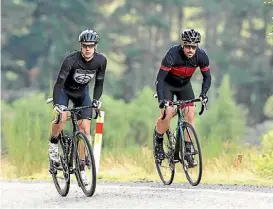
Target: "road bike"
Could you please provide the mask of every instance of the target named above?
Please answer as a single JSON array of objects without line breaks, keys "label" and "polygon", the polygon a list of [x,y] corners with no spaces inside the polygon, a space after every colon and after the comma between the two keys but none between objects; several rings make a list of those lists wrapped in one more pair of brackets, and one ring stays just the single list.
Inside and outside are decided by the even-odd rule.
[{"label": "road bike", "polygon": [[[80,114],[80,111],[86,108],[96,108],[91,105],[90,106],[86,106],[71,108],[67,108],[62,111],[71,113],[70,114],[69,118],[72,122],[73,131],[71,136],[66,135],[62,129],[59,139],[59,148],[60,164],[53,163],[53,161],[49,159],[50,166],[49,167],[49,171],[52,176],[55,186],[58,192],[61,196],[65,196],[68,194],[70,187],[70,175],[74,173],[77,180],[78,185],[82,190],[85,195],[89,197],[93,195],[95,191],[96,187],[96,170],[95,161],[91,145],[89,140],[84,133],[80,131],[79,126],[77,120],[77,115]],[[88,183],[85,183],[82,177],[80,168],[84,168],[86,175],[88,178]],[[53,99],[49,97],[46,102],[47,104],[52,103]],[[60,113],[56,119],[56,123],[60,122]],[[96,112],[98,115],[99,113],[97,110]]]},{"label": "road bike", "polygon": [[[160,178],[162,182],[166,185],[170,185],[173,181],[175,173],[175,164],[180,162],[181,163],[187,179],[192,186],[196,186],[200,183],[202,175],[202,157],[200,144],[198,139],[197,134],[193,126],[189,123],[185,121],[184,117],[185,111],[188,109],[184,107],[182,111],[181,105],[182,106],[189,103],[200,102],[200,98],[195,99],[180,101],[171,101],[166,103],[162,119],[164,119],[166,115],[166,107],[171,106],[176,107],[173,117],[178,116],[177,126],[173,132],[170,127],[165,133],[168,139],[163,141],[164,155],[164,159],[162,160],[157,157],[155,149],[156,139],[154,129],[153,142],[153,149],[156,168]],[[188,156],[193,158],[197,163],[197,165],[193,167],[190,166],[187,160]],[[190,151],[186,150],[185,143],[185,138],[187,138],[191,145]],[[202,115],[205,109],[207,109],[206,103],[204,102],[201,107],[201,110],[198,115]],[[156,93],[153,97],[157,98]]]}]

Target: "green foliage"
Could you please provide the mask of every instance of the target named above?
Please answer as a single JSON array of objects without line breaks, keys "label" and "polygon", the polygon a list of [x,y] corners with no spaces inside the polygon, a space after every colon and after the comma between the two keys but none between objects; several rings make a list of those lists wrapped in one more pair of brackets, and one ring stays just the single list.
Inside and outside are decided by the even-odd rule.
[{"label": "green foliage", "polygon": [[[196,1],[180,0],[159,0],[95,1],[91,0],[79,1],[68,0],[52,1],[22,0],[18,1],[3,1],[2,20],[2,93],[9,102],[36,89],[48,93],[49,80],[54,79],[59,70],[61,62],[67,53],[79,47],[77,37],[80,31],[88,27],[96,29],[100,35],[99,51],[106,54],[111,61],[107,68],[105,91],[109,94],[103,96],[103,107],[105,111],[105,133],[103,137],[104,147],[103,152],[112,151],[125,151],[132,155],[138,152],[140,146],[151,146],[152,131],[158,116],[157,101],[152,97],[153,91],[145,87],[154,87],[154,80],[162,58],[171,45],[178,42],[178,31],[183,27],[194,27],[201,31],[203,45],[208,53],[212,69],[213,81],[217,89],[223,78],[216,100],[211,97],[209,111],[200,117],[196,116],[196,126],[205,154],[208,158],[217,156],[224,150],[229,153],[236,152],[235,145],[244,132],[246,116],[245,109],[237,105],[235,99],[249,107],[249,117],[260,123],[265,115],[272,118],[272,96],[268,100],[268,92],[272,92],[272,39],[265,36],[265,31],[272,32],[273,24],[267,25],[271,20],[272,0],[262,7],[263,1],[258,0],[226,1],[206,0],[197,5]],[[2,126],[2,149],[8,153],[8,160],[16,166],[18,175],[29,175],[47,165],[47,143],[50,122],[52,118],[52,108],[44,103],[45,98],[43,94],[36,94],[33,96],[14,101],[11,105],[1,101]],[[272,153],[263,150],[264,154],[259,161],[258,171],[267,177],[270,173],[269,162],[272,157]],[[200,90],[200,80],[192,78],[193,82],[197,81]],[[115,78],[113,72],[119,72]],[[227,72],[230,77],[223,77]],[[255,45],[255,51],[252,43],[260,43]],[[236,99],[232,96],[236,91]],[[124,99],[131,102],[125,104]]]},{"label": "green foliage", "polygon": [[[5,119],[5,123],[2,124],[2,139],[5,143],[7,147],[7,158],[10,163],[15,166],[17,176],[26,175],[30,175],[37,172],[41,171],[42,168],[44,168],[47,162],[48,143],[49,131],[49,125],[52,118],[52,109],[45,102],[45,98],[44,94],[37,94],[27,98],[23,98],[16,101],[10,106],[10,113],[4,112],[3,116]],[[11,112],[12,116],[8,117]]]},{"label": "green foliage", "polygon": [[[271,23],[269,24],[268,31],[268,36],[269,34],[272,38],[273,34],[273,17],[271,17]],[[264,3],[265,5],[269,7],[270,4],[272,9],[273,7],[272,8],[273,3],[273,0],[265,0]]]},{"label": "green foliage", "polygon": [[[13,112],[11,107],[3,100],[1,100],[1,124],[6,124],[9,120],[10,122],[10,118],[12,118],[14,114],[14,112]],[[1,139],[1,153],[6,153],[7,146],[5,140],[3,140],[3,127],[1,130],[2,141]]]},{"label": "green foliage", "polygon": [[264,3],[267,4],[273,4],[273,0],[265,0]]},{"label": "green foliage", "polygon": [[150,145],[153,128],[158,115],[157,103],[153,97],[153,92],[148,88],[144,88],[132,102],[126,103],[121,100],[115,100],[108,96],[104,96],[102,101],[103,103],[103,109],[105,112],[105,131],[103,136],[104,146],[107,149],[113,150],[122,149],[126,149],[130,147],[139,146],[145,146]]},{"label": "green foliage", "polygon": [[263,153],[268,153],[273,152],[273,130],[270,131],[264,135],[263,134],[262,140],[262,144],[261,142],[262,148]]},{"label": "green foliage", "polygon": [[255,165],[256,170],[260,175],[264,177],[271,178],[273,177],[273,163],[272,165],[273,159],[273,132],[272,130],[267,133],[268,134],[263,135],[262,140],[261,146],[262,144],[262,155],[258,158],[257,159]]},{"label": "green foliage", "polygon": [[[220,86],[217,90],[218,96],[215,98],[210,98],[209,103],[208,110],[200,117],[196,117],[196,127],[198,134],[202,147],[202,151],[204,155],[208,159],[221,157],[223,153],[230,156],[234,156],[239,151],[240,139],[243,135],[246,127],[246,111],[236,103],[233,97],[233,93],[231,89],[230,82],[230,75],[225,75],[222,81]],[[198,104],[196,109],[200,110],[200,105]]]},{"label": "green foliage", "polygon": [[160,29],[164,29],[167,30],[169,29],[169,25],[168,25],[167,21],[165,21],[160,18],[162,16],[158,15],[154,14],[156,15],[151,15],[147,16],[146,23],[149,26],[156,26]]},{"label": "green foliage", "polygon": [[[235,90],[237,89],[236,99],[248,106],[252,114],[248,116],[259,123],[264,117],[262,108],[267,98],[263,92],[272,92],[272,65],[270,61],[272,54],[272,38],[266,38],[265,33],[268,27],[268,33],[272,31],[268,24],[273,4],[265,4],[259,0],[226,1],[206,0],[199,4],[195,1],[175,0],[166,1],[162,0],[116,1],[94,1],[90,0],[80,1],[67,0],[51,1],[19,0],[21,1],[3,1],[2,28],[2,47],[3,51],[2,76],[3,74],[2,85],[6,100],[10,101],[21,96],[16,90],[28,91],[34,89],[40,89],[45,92],[48,88],[48,79],[54,79],[59,70],[61,62],[66,54],[75,49],[79,49],[77,38],[80,31],[88,27],[96,29],[99,33],[101,38],[98,47],[99,51],[105,53],[110,61],[106,71],[121,72],[119,78],[113,79],[110,74],[106,78],[107,84],[104,89],[112,96],[129,101],[133,99],[139,90],[146,87],[153,87],[156,74],[163,56],[173,43],[177,45],[180,27],[194,27],[201,31],[202,39],[202,47],[204,46],[209,56],[217,88],[224,74],[229,73]],[[253,51],[253,43],[259,43]],[[123,58],[117,60],[116,55]],[[243,98],[243,94],[251,95]]]},{"label": "green foliage", "polygon": [[[4,72],[10,70],[22,76],[15,82],[13,82],[13,89],[19,89],[21,86],[17,84],[23,77],[25,81],[23,87],[31,86],[35,88],[44,87],[42,88],[48,87],[48,79],[57,72],[61,61],[64,57],[65,54],[79,47],[77,38],[81,30],[85,29],[87,27],[95,28],[95,20],[99,21],[100,15],[97,9],[97,4],[93,1],[84,1],[78,2],[70,0],[52,1],[45,2],[21,0],[23,1],[8,1],[3,5],[9,9],[4,12],[5,20],[6,20],[5,25],[7,29],[4,34],[6,38],[6,42],[3,46],[5,52],[4,57],[9,61],[10,57],[14,60],[23,60],[24,62],[23,66],[16,65],[14,62],[9,63],[5,62]],[[28,71],[35,67],[39,67],[38,71],[43,75],[38,78],[40,82],[34,83],[28,78],[29,76]],[[22,24],[18,24],[13,23],[13,19],[17,19]],[[9,24],[14,25],[13,30],[9,29]],[[11,81],[5,81],[5,85],[8,85]],[[15,13],[18,9],[20,11]],[[47,80],[44,79],[45,76]]]},{"label": "green foliage", "polygon": [[153,129],[156,123],[157,118],[159,115],[157,100],[153,97],[153,93],[154,93],[151,89],[147,88],[144,88],[131,103],[130,106],[132,116],[130,124],[131,129],[130,134],[136,143],[142,146],[145,145],[151,145]]},{"label": "green foliage", "polygon": [[127,138],[128,133],[130,129],[129,124],[130,113],[127,106],[124,101],[120,100],[115,100],[109,96],[105,95],[102,100],[103,106],[104,107],[102,107],[105,112],[105,120],[104,124],[105,129],[103,137],[103,145],[112,149],[113,149],[120,146],[117,146],[120,145],[124,148],[127,144],[131,143],[131,139],[129,137]]},{"label": "green foliage", "polygon": [[[44,103],[46,98],[44,94],[36,94],[27,98],[16,100],[10,106],[1,101],[2,111],[2,119],[6,121],[3,123],[2,134],[6,149],[6,157],[10,163],[15,166],[17,176],[26,176],[40,171],[48,165],[48,161],[47,157],[48,147],[49,128],[53,115],[52,107]],[[116,100],[107,95],[103,95],[103,103],[102,110],[105,111],[105,122],[103,138],[103,155],[107,160],[107,154],[122,155],[135,160],[140,159],[139,155],[145,149],[145,155],[152,157],[151,153],[153,128],[154,128],[159,112],[157,105],[157,101],[153,98],[154,91],[148,88],[144,88],[143,91],[139,92],[136,98],[129,103],[126,103],[122,100]],[[241,148],[237,140],[244,128],[244,115],[240,109],[233,100],[231,94],[228,77],[226,75],[219,90],[219,97],[209,103],[213,103],[204,115],[196,118],[196,126],[198,135],[202,145],[202,152],[206,159],[219,158],[223,155],[235,156]],[[268,139],[263,141],[263,149],[264,155],[259,161],[267,161],[271,154],[272,146],[272,141]],[[262,164],[258,164],[257,170],[263,175],[267,175],[269,163],[266,163],[264,169]],[[145,169],[148,169],[152,166],[144,165]],[[91,127],[94,132],[94,122]],[[176,118],[173,121],[176,126]],[[199,107],[196,107],[197,112]],[[72,130],[66,129],[70,132]]]},{"label": "green foliage", "polygon": [[223,79],[221,84],[218,90],[218,97],[214,100],[209,100],[209,111],[205,112],[205,114],[197,120],[197,124],[198,130],[201,136],[208,140],[217,141],[216,137],[217,137],[224,141],[230,140],[235,141],[239,140],[243,135],[245,130],[246,116],[246,110],[242,107],[237,104],[236,103],[233,97],[233,93],[231,89],[230,82],[230,78],[227,74]]},{"label": "green foliage", "polygon": [[[52,106],[45,104],[46,98],[44,94],[35,94],[28,98],[24,98],[16,100],[10,106],[2,102],[2,111],[5,122],[2,129],[3,141],[6,145],[7,149],[7,158],[16,168],[16,172],[18,176],[25,175],[30,175],[39,171],[47,165],[47,159],[49,128],[53,115]],[[127,104],[120,100],[115,100],[109,96],[105,95],[102,100],[105,113],[105,132],[103,136],[104,151],[110,151],[119,152],[121,149],[124,152],[131,150],[131,154],[143,146],[151,146],[153,128],[158,114],[157,103],[153,96],[153,91],[145,87],[132,102]],[[71,130],[66,127],[66,130],[71,132]],[[94,122],[91,127],[94,128]]]},{"label": "green foliage", "polygon": [[268,117],[273,118],[273,95],[271,95],[268,99],[264,107],[264,114]]}]

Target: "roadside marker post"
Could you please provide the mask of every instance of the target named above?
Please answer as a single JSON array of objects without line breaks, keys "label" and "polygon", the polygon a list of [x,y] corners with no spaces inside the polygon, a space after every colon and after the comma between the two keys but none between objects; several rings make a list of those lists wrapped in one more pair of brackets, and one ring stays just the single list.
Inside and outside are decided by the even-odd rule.
[{"label": "roadside marker post", "polygon": [[100,160],[102,144],[102,139],[104,128],[104,119],[105,113],[104,111],[100,111],[100,115],[96,120],[95,136],[94,145],[94,151],[93,149],[95,161],[96,167],[96,172],[98,175],[99,169]]}]

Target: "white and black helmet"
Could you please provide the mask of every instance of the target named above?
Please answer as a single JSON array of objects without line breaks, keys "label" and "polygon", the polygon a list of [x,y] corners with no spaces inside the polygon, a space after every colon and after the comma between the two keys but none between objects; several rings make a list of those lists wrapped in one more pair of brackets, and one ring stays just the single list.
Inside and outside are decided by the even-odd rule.
[{"label": "white and black helmet", "polygon": [[186,29],[182,31],[181,36],[181,41],[184,43],[190,43],[197,44],[201,42],[201,36],[199,32],[193,29]]},{"label": "white and black helmet", "polygon": [[79,42],[91,42],[98,43],[99,41],[99,36],[97,32],[93,30],[89,29],[85,30],[83,30],[80,34],[78,40],[79,38]]}]

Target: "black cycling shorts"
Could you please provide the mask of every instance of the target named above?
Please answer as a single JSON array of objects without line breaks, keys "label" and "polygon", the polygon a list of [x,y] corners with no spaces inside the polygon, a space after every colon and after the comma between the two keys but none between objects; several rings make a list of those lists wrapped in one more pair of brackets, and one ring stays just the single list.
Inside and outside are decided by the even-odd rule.
[{"label": "black cycling shorts", "polygon": [[[194,99],[195,97],[191,83],[192,82],[189,82],[183,86],[181,87],[175,87],[170,85],[169,83],[165,82],[164,83],[164,99],[167,100],[172,101],[174,100],[174,96],[176,96],[176,100],[187,100]],[[188,106],[194,106],[193,102],[182,106],[182,108]]]},{"label": "black cycling shorts", "polygon": [[[61,91],[60,98],[57,104],[67,107],[68,107],[69,100],[71,100],[73,104],[73,108],[74,107],[88,106],[92,104],[91,99],[89,93],[89,88],[86,88],[82,94],[76,97],[71,95],[67,92],[64,91],[66,90]],[[87,119],[91,120],[92,116],[92,108],[86,108],[80,111],[79,110],[79,114],[77,114],[77,120],[86,119]]]}]

